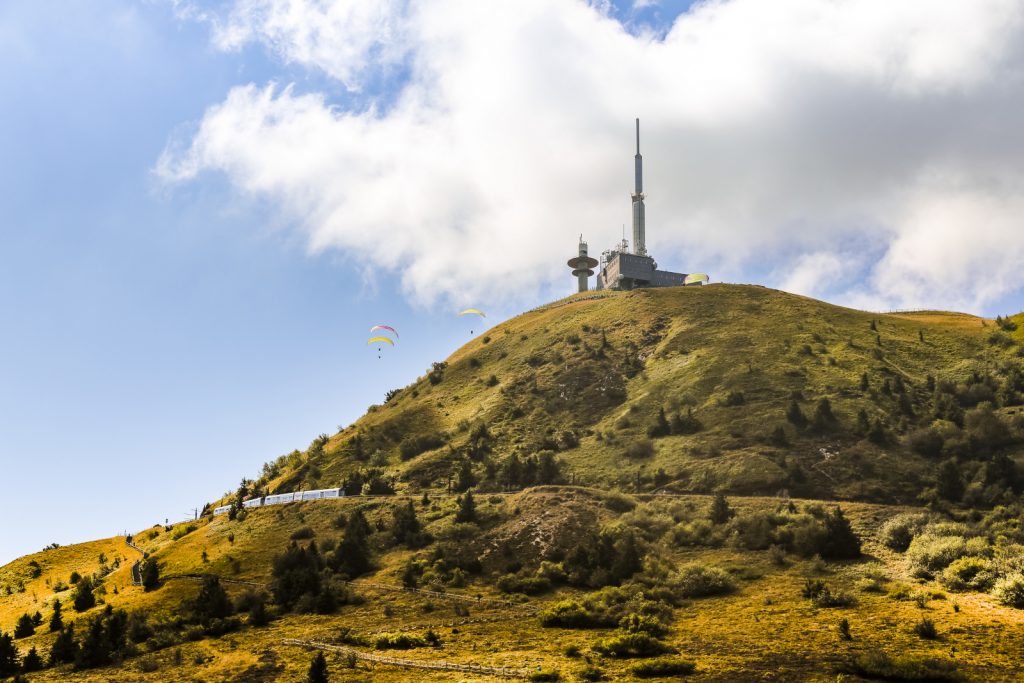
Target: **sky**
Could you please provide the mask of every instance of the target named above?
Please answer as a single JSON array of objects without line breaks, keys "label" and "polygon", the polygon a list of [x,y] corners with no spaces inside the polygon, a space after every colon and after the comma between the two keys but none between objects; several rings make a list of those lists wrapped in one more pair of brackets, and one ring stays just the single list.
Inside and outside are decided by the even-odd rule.
[{"label": "sky", "polygon": [[[650,249],[664,269],[710,273],[713,281],[758,283],[869,310],[943,308],[993,316],[1024,310],[1024,127],[1024,4],[1018,0],[859,0],[592,1],[349,0],[6,0],[0,4],[0,520],[0,563],[54,542],[68,544],[178,519],[258,473],[261,464],[355,420],[389,389],[406,385],[483,328],[455,315],[464,306],[483,308],[489,325],[572,291],[575,282],[565,265],[581,232],[594,253],[613,245],[630,219],[634,117],[640,117]],[[364,341],[374,323],[398,327],[402,340],[380,355]]]}]

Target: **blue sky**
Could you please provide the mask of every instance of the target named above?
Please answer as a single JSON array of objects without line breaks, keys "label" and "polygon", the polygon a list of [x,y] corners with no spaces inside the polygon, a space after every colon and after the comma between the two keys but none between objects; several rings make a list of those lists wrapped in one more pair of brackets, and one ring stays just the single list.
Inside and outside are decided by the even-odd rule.
[{"label": "blue sky", "polygon": [[[0,4],[0,477],[0,563],[53,542],[66,544],[179,518],[258,472],[260,464],[353,420],[392,387],[403,386],[469,338],[468,325],[452,313],[468,303],[487,309],[489,324],[572,290],[565,263],[582,231],[595,251],[612,243],[629,217],[632,116],[644,118],[650,246],[666,268],[711,271],[713,279],[763,283],[872,309],[939,306],[992,314],[1021,310],[1021,139],[1005,110],[1021,102],[1020,16],[978,22],[978,40],[942,40],[952,59],[898,40],[909,23],[939,39],[988,2],[956,4],[962,15],[892,18],[878,2],[842,40],[814,34],[821,26],[852,24],[849,16],[829,13],[800,30],[798,0],[780,2],[774,24],[747,0],[694,7],[665,1],[642,8],[524,2],[504,11],[522,14],[463,26],[391,2],[372,18],[331,15],[322,1],[286,29],[269,21],[284,0],[202,3],[113,0],[62,3],[15,0]],[[376,322],[399,327],[402,343],[379,361],[364,332]],[[904,68],[881,76],[860,45],[868,43]]]}]

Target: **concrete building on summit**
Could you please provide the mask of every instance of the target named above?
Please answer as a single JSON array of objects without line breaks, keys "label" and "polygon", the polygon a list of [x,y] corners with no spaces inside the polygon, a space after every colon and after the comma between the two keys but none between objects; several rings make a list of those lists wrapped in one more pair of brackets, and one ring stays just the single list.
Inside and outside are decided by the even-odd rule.
[{"label": "concrete building on summit", "polygon": [[639,119],[636,119],[635,187],[632,196],[632,252],[625,238],[612,249],[604,251],[599,262],[588,256],[586,243],[580,238],[579,255],[568,262],[573,269],[573,275],[578,278],[579,291],[587,291],[587,280],[594,266],[598,265],[596,289],[629,290],[636,288],[681,286],[691,284],[702,284],[708,280],[706,275],[680,273],[658,269],[658,263],[647,253],[645,241],[645,207],[642,180],[642,158],[639,146]]}]

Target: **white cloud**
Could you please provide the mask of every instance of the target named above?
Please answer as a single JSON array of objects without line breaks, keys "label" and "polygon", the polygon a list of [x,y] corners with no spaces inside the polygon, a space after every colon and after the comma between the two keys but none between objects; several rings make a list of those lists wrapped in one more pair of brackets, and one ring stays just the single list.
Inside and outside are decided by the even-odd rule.
[{"label": "white cloud", "polygon": [[183,151],[169,145],[157,169],[168,180],[187,181],[208,170],[223,172],[240,191],[269,199],[308,234],[312,249],[337,249],[400,273],[408,293],[419,302],[512,298],[537,291],[537,282],[572,282],[565,264],[581,231],[594,249],[611,244],[630,217],[632,118],[641,116],[648,205],[648,245],[665,267],[683,270],[762,270],[772,254],[797,254],[770,267],[788,287],[814,291],[837,284],[822,277],[830,257],[849,270],[837,245],[856,237],[883,255],[867,281],[847,285],[846,296],[891,305],[981,306],[1023,286],[1024,231],[1018,229],[1024,197],[1024,136],[1016,120],[1024,105],[1024,5],[1018,0],[861,0],[855,3],[832,0],[722,0],[702,3],[676,21],[664,38],[631,34],[599,7],[584,2],[439,0],[431,3],[366,3],[301,0],[237,0],[227,16],[213,19],[215,44],[229,50],[257,40],[288,61],[321,71],[352,89],[401,64],[409,76],[388,107],[349,112],[330,106],[324,96],[254,83],[236,88],[207,112]]}]

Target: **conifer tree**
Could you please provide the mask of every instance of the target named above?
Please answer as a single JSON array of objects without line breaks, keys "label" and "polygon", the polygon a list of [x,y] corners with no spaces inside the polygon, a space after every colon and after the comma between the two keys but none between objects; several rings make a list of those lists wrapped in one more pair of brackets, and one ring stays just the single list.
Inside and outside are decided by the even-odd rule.
[{"label": "conifer tree", "polygon": [[350,516],[345,528],[344,535],[335,552],[335,557],[341,558],[339,569],[347,574],[351,578],[364,574],[371,568],[371,562],[368,535],[369,526],[361,510],[356,510]]},{"label": "conifer tree", "polygon": [[964,483],[959,469],[954,461],[950,459],[942,462],[939,467],[936,476],[936,486],[937,492],[941,497],[951,501],[959,501],[963,495],[964,491]]},{"label": "conifer tree", "polygon": [[193,603],[192,610],[194,618],[201,623],[207,623],[214,619],[222,619],[232,615],[233,609],[231,601],[217,576],[209,575],[204,577],[202,587]]},{"label": "conifer tree", "polygon": [[804,428],[807,424],[807,420],[798,403],[795,399],[791,401],[786,414],[787,420],[799,428]]},{"label": "conifer tree", "polygon": [[50,652],[49,665],[54,666],[66,663],[70,663],[76,660],[78,649],[74,634],[74,624],[68,624],[60,630]]},{"label": "conifer tree", "polygon": [[80,579],[76,585],[76,589],[73,601],[73,606],[76,611],[81,612],[88,610],[96,605],[96,600],[93,591],[94,586],[91,577],[85,576]]},{"label": "conifer tree", "polygon": [[723,493],[719,492],[715,496],[712,503],[709,515],[710,521],[715,524],[723,524],[729,521],[735,515],[735,511],[731,507]]},{"label": "conifer tree", "polygon": [[323,652],[318,652],[314,657],[310,665],[307,676],[307,683],[328,683],[328,669],[326,660]]},{"label": "conifer tree", "polygon": [[471,491],[468,491],[457,499],[458,505],[458,509],[455,516],[455,523],[468,523],[477,521],[476,505]]},{"label": "conifer tree", "polygon": [[19,670],[19,658],[17,649],[10,634],[2,632],[0,632],[0,679],[17,674]]},{"label": "conifer tree", "polygon": [[408,545],[419,535],[421,528],[412,501],[410,500],[404,505],[399,504],[393,510],[392,533],[396,542]]},{"label": "conifer tree", "polygon": [[868,390],[870,386],[869,377],[866,371],[861,376],[859,385],[860,391],[864,392]]},{"label": "conifer tree", "polygon": [[22,671],[28,673],[38,671],[42,669],[44,664],[35,646],[33,646],[26,655],[22,662]]},{"label": "conifer tree", "polygon": [[141,574],[143,589],[147,592],[158,589],[160,585],[160,571],[158,562],[155,558],[149,557],[143,563]]},{"label": "conifer tree", "polygon": [[57,632],[63,627],[62,606],[59,599],[54,599],[53,612],[49,624],[49,628],[50,632]]},{"label": "conifer tree", "polygon": [[28,637],[35,634],[35,625],[33,622],[32,617],[25,613],[18,620],[14,630],[14,638],[17,639]]}]

